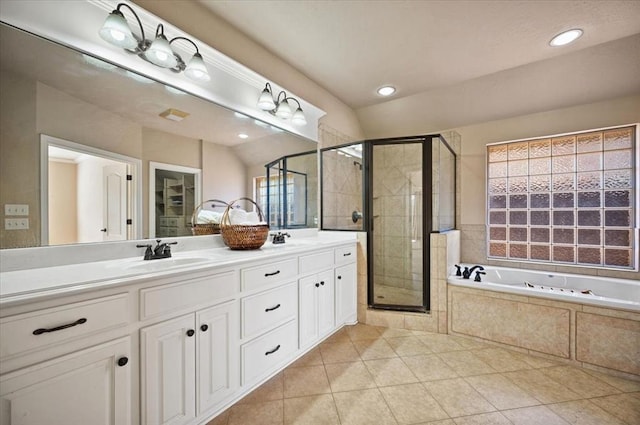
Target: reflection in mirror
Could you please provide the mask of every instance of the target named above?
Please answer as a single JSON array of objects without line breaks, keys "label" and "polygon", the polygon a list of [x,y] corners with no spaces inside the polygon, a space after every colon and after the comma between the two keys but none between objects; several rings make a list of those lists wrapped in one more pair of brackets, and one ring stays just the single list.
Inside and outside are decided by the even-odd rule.
[{"label": "reflection in mirror", "polygon": [[54,245],[126,240],[132,238],[136,233],[134,216],[137,209],[133,201],[137,188],[132,184],[133,176],[137,179],[140,174],[140,161],[135,159],[41,134],[41,168],[42,232],[41,236],[43,245]]},{"label": "reflection in mirror", "polygon": [[321,227],[325,230],[364,230],[363,209],[363,199],[364,195],[363,188],[363,143],[358,143],[321,150],[322,194],[322,220]]},{"label": "reflection in mirror", "polygon": [[311,227],[318,227],[317,190],[318,186],[317,175],[317,150],[294,155],[285,156],[266,165],[266,178],[256,178],[255,185],[258,204],[265,212],[271,229],[287,229]]},{"label": "reflection in mirror", "polygon": [[201,170],[193,168],[176,166],[171,164],[166,164],[150,162],[150,183],[154,189],[150,193],[150,205],[155,205],[150,211],[150,237],[164,237],[191,236],[191,217],[195,208],[200,202]]},{"label": "reflection in mirror", "polygon": [[[149,187],[151,161],[202,170],[202,184],[194,189],[194,199],[215,199],[230,200],[252,195],[254,178],[265,174],[264,164],[283,156],[317,149],[316,143],[171,87],[159,83],[146,77],[6,25],[0,24],[0,209],[7,204],[29,205],[28,229],[14,230],[0,229],[0,248],[15,248],[47,245],[50,241],[42,236],[48,225],[48,198],[41,199],[40,158],[40,135],[47,135],[139,161],[142,166],[138,181],[132,184],[140,189],[129,202],[135,215],[127,214],[136,230],[127,232],[127,238],[149,237],[160,231],[151,220],[155,207],[155,189]],[[65,234],[54,243],[95,242],[100,237],[84,238]],[[102,212],[93,207],[90,213],[79,213],[78,222],[90,216],[102,218]],[[184,213],[188,216],[190,212],[184,202]],[[238,138],[241,133],[248,135],[246,139]],[[309,203],[316,201],[309,195]]]}]

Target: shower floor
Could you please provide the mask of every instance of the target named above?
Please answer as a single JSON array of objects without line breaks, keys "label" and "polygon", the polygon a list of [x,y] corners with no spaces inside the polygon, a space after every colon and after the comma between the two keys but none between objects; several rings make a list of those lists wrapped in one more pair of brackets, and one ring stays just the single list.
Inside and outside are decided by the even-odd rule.
[{"label": "shower floor", "polygon": [[388,285],[376,284],[374,288],[375,303],[378,304],[403,305],[414,306],[421,306],[423,303],[423,295],[422,291],[419,291],[391,286]]}]

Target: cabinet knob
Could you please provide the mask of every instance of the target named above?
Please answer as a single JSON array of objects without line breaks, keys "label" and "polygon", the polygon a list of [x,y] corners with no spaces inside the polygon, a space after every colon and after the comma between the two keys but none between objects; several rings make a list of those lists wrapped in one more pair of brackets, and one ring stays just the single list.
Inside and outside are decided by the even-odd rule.
[{"label": "cabinet knob", "polygon": [[188,337],[192,337],[195,333],[196,332],[192,329],[189,329],[186,333],[186,334]]},{"label": "cabinet knob", "polygon": [[209,328],[207,324],[202,324],[200,328],[202,332],[206,332],[208,329]]},{"label": "cabinet knob", "polygon": [[340,275],[336,277],[338,278],[336,279],[341,280],[342,276]]},{"label": "cabinet knob", "polygon": [[325,283],[326,282],[322,281],[321,280],[320,285],[323,285],[323,287]]},{"label": "cabinet knob", "polygon": [[319,283],[315,283],[315,287],[319,287],[321,285]]},{"label": "cabinet knob", "polygon": [[117,360],[117,362],[118,366],[122,367],[128,364],[128,358],[126,357],[122,357]]}]

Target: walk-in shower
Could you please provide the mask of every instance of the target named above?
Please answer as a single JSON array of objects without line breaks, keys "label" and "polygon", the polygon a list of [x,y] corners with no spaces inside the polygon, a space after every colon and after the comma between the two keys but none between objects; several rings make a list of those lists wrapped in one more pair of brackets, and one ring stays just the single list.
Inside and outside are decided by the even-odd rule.
[{"label": "walk-in shower", "polygon": [[370,140],[352,144],[324,149],[321,156],[322,228],[326,230],[356,230],[367,232],[367,244],[368,306],[375,308],[414,311],[429,311],[429,234],[455,228],[455,152],[441,135]]}]

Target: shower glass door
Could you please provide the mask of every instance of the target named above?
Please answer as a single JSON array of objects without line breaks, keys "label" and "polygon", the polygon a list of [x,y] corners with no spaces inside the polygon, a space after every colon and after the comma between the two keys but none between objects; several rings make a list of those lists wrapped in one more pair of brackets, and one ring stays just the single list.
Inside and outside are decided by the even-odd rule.
[{"label": "shower glass door", "polygon": [[423,189],[426,185],[423,169],[425,144],[423,138],[416,139],[397,139],[372,141],[368,146],[368,162],[370,169],[368,175],[369,193],[368,200],[369,222],[369,266],[369,305],[377,308],[416,311],[424,311],[428,309],[428,291],[424,276],[425,255],[429,247],[425,243],[425,233],[426,223],[423,205]]}]

